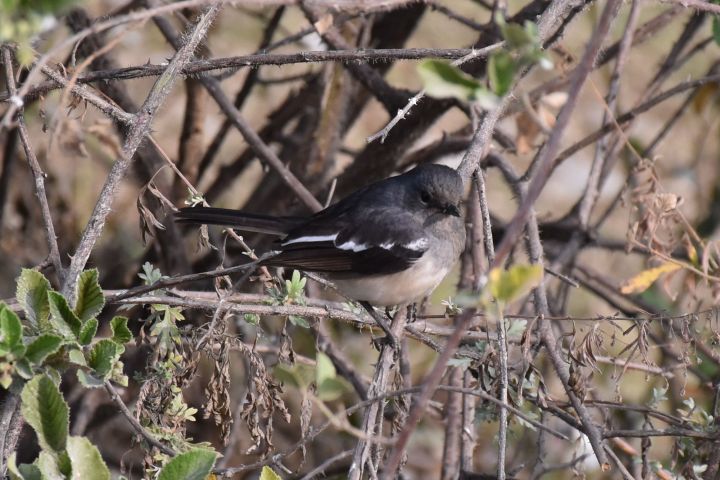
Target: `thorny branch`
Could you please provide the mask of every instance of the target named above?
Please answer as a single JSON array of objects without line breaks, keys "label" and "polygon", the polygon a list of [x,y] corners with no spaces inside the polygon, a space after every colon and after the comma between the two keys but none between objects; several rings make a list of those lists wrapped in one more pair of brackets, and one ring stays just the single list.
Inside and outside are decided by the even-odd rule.
[{"label": "thorny branch", "polygon": [[221,6],[217,4],[208,8],[197,23],[183,46],[172,59],[163,73],[157,80],[135,118],[120,152],[106,180],[68,269],[66,280],[63,285],[63,294],[74,297],[77,278],[85,266],[95,244],[102,232],[106,218],[109,213],[117,191],[137,149],[150,129],[155,114],[171,90],[183,66],[190,61],[194,52],[220,10]]},{"label": "thorny branch", "polygon": [[[65,272],[60,255],[57,239],[45,188],[45,175],[41,168],[36,156],[33,150],[24,118],[22,111],[16,117],[20,139],[33,175],[35,180],[35,184],[36,194],[40,204],[45,232],[48,245],[50,260],[61,283],[64,281]],[[3,61],[5,68],[5,76],[8,88],[8,93],[11,97],[17,94],[12,62],[13,62],[10,46],[5,45],[2,49]]]},{"label": "thorny branch", "polygon": [[[266,65],[282,66],[280,65],[308,64],[328,62],[362,62],[366,63],[389,62],[400,60],[416,60],[430,58],[455,60],[468,57],[466,61],[482,57],[497,49],[501,45],[494,45],[477,51],[463,48],[453,49],[425,49],[421,48],[399,49],[360,49],[317,51],[308,51],[297,53],[281,54],[259,53],[225,58],[197,59],[187,63],[179,73],[186,77],[201,77],[203,73],[221,70],[237,74],[242,68],[251,68]],[[78,76],[77,83],[84,84],[111,80],[128,80],[161,75],[167,65],[146,64],[109,70],[96,70]],[[23,98],[24,102],[61,87],[53,82],[43,82],[30,89]],[[13,95],[0,93],[0,101],[8,101]]]},{"label": "thorny branch", "polygon": [[[699,98],[720,80],[713,65],[704,77],[682,81],[661,92],[668,77],[699,52],[708,52],[713,38],[697,39],[702,16],[691,17],[675,45],[660,63],[645,92],[623,112],[617,93],[622,73],[633,66],[625,60],[643,43],[688,14],[677,4],[635,28],[641,2],[631,2],[630,17],[621,39],[598,54],[619,2],[609,0],[589,45],[567,77],[561,73],[526,95],[517,80],[498,108],[454,130],[450,139],[433,140],[426,149],[408,153],[410,145],[454,103],[424,98],[424,89],[410,94],[384,75],[390,63],[424,58],[454,59],[456,65],[473,59],[467,67],[477,78],[487,75],[487,57],[503,49],[493,17],[486,24],[438,3],[385,2],[370,16],[363,3],[349,2],[352,10],[333,10],[329,18],[319,15],[322,2],[305,2],[302,6],[313,25],[287,27],[287,18],[279,9],[266,26],[259,52],[223,58],[193,59],[196,47],[217,14],[220,2],[191,0],[125,14],[124,9],[61,41],[35,60],[27,77],[15,84],[9,46],[1,47],[9,92],[0,96],[6,104],[3,128],[17,125],[20,140],[30,162],[50,256],[41,268],[51,264],[68,294],[95,247],[133,154],[148,133],[160,105],[179,76],[201,83],[219,104],[226,125],[236,127],[251,148],[227,164],[220,146],[225,132],[216,136],[201,166],[203,177],[211,177],[219,164],[223,171],[248,173],[255,155],[273,172],[254,186],[258,199],[247,204],[253,211],[295,213],[293,203],[276,201],[279,184],[286,198],[298,197],[310,211],[322,208],[317,200],[335,189],[334,173],[322,181],[305,176],[305,146],[316,140],[327,103],[337,101],[334,78],[320,66],[296,66],[305,73],[284,75],[268,82],[253,70],[233,104],[223,89],[247,69],[341,61],[352,75],[343,78],[368,90],[343,91],[347,117],[321,134],[335,135],[342,162],[319,167],[337,172],[348,166],[337,187],[344,193],[373,178],[372,166],[384,174],[467,150],[458,169],[469,184],[475,177],[467,216],[474,234],[473,250],[463,259],[467,278],[463,288],[480,290],[488,267],[520,262],[524,254],[558,279],[548,277],[531,295],[535,310],[526,302],[505,315],[508,323],[527,321],[525,331],[505,332],[506,321],[487,327],[485,312],[468,309],[458,315],[419,312],[415,323],[407,323],[403,308],[396,315],[389,329],[396,341],[381,345],[372,380],[345,351],[347,332],[378,333],[375,321],[351,305],[325,300],[321,287],[314,286],[304,304],[278,302],[277,295],[177,290],[177,286],[243,271],[243,283],[265,256],[255,261],[254,247],[263,250],[267,244],[234,234],[236,244],[194,257],[193,271],[203,274],[177,275],[141,287],[129,288],[125,269],[112,288],[125,288],[104,292],[109,306],[162,305],[182,309],[194,323],[213,318],[198,328],[193,345],[210,350],[229,343],[236,354],[252,348],[268,365],[289,355],[273,330],[274,320],[300,317],[309,321],[317,338],[315,346],[328,354],[337,370],[354,387],[342,398],[340,412],[319,426],[303,426],[299,440],[295,431],[283,431],[288,449],[268,447],[267,457],[239,462],[235,451],[243,448],[243,428],[233,428],[228,456],[216,473],[230,474],[255,470],[265,465],[294,467],[298,450],[303,450],[303,461],[316,460],[294,473],[306,472],[306,477],[346,467],[352,458],[352,475],[393,476],[401,463],[403,472],[419,468],[418,459],[406,447],[415,427],[425,413],[428,429],[442,420],[433,401],[437,389],[464,401],[471,395],[478,403],[468,402],[459,411],[463,419],[445,429],[448,462],[461,462],[457,470],[444,468],[444,475],[474,474],[473,449],[480,429],[472,419],[490,405],[498,428],[497,478],[517,470],[517,464],[534,453],[516,453],[507,429],[516,417],[538,428],[538,456],[546,451],[549,441],[568,441],[564,434],[557,430],[561,422],[587,435],[603,468],[610,459],[626,479],[633,476],[606,438],[643,438],[643,467],[652,437],[662,436],[693,441],[700,451],[718,440],[713,430],[690,414],[592,397],[583,389],[589,378],[584,372],[609,365],[616,383],[623,375],[638,374],[671,386],[669,395],[675,407],[691,374],[702,392],[716,387],[686,351],[717,365],[718,357],[708,342],[690,327],[709,324],[712,331],[720,329],[718,308],[704,309],[696,298],[684,299],[692,313],[672,316],[634,295],[621,293],[612,281],[577,261],[589,248],[618,253],[626,243],[596,232],[614,210],[623,206],[621,193],[594,227],[590,219],[612,167],[621,159],[628,142],[626,132],[645,112],[680,95],[688,95],[650,143],[645,153],[655,152],[689,107],[699,109]],[[67,273],[64,270],[54,231],[64,238],[65,228],[51,222],[55,185],[46,181],[38,158],[45,154],[28,132],[22,113],[25,105],[58,88],[65,89],[61,102],[74,97],[98,108],[101,114],[129,128]],[[152,17],[178,52],[169,63],[66,72],[67,65],[56,66],[48,62],[76,42],[124,24],[128,32],[142,27]],[[570,217],[579,223],[537,222],[537,198],[551,174],[568,158],[601,139],[583,195]],[[544,140],[529,169],[517,176],[501,155],[511,155],[516,145],[499,122],[528,109],[539,118],[535,109],[547,93],[562,90],[568,95],[552,128],[541,131]],[[678,264],[686,279],[699,279],[712,286],[718,279],[715,255],[717,247],[692,232],[692,223],[678,221],[697,251],[633,239],[635,259]],[[480,34],[479,41],[468,48],[403,48],[407,36],[401,38],[383,23],[404,16],[412,27],[431,10]],[[600,107],[607,114],[596,131],[557,153],[560,140],[577,133],[569,120],[589,72],[613,58],[617,59],[607,96]],[[591,2],[530,2],[522,11],[526,19],[540,16],[538,27],[545,46],[554,47],[557,58],[572,43],[562,37],[567,24]],[[139,113],[133,116],[92,87],[149,76],[159,76]],[[258,90],[289,89],[288,82],[305,86],[287,109],[282,106],[263,128],[251,126],[256,120],[248,105]],[[397,104],[397,113],[375,136],[383,144],[359,145],[350,139],[380,128],[359,129],[361,112],[367,111],[370,97],[386,107]],[[506,227],[490,214],[495,168],[520,201],[518,211]],[[578,316],[567,312],[570,285],[618,310],[614,315]],[[6,395],[0,422],[12,434],[0,442],[3,460],[14,449],[20,423],[18,396]],[[136,421],[111,384],[105,386],[134,433],[169,456],[175,452]],[[183,16],[212,3],[187,37],[179,36],[167,19],[159,17],[182,10]],[[316,30],[332,49],[269,54],[268,50],[296,42]],[[187,151],[174,163],[163,153],[178,182],[198,198],[202,192],[191,184],[197,177],[186,171]],[[322,451],[329,426],[352,431],[358,438]],[[577,455],[570,462],[536,463],[535,477],[555,469],[579,469],[586,455]],[[421,384],[412,387],[413,379],[423,377],[409,353],[425,352],[437,356]],[[386,452],[374,439],[394,435],[407,414],[403,406],[412,397],[413,404],[393,447]],[[193,120],[194,152],[201,144],[210,113]],[[556,376],[569,401],[552,400],[545,383]],[[700,12],[718,13],[718,6],[703,1],[681,3]],[[642,416],[649,424],[613,423],[619,419],[611,412]],[[227,192],[231,183],[227,178],[213,184],[213,199]],[[287,1],[247,1],[243,5],[294,7]],[[456,361],[450,385],[439,385],[450,359]],[[343,427],[352,412],[360,412],[361,429]],[[158,250],[170,250],[158,241],[144,252],[152,262]],[[293,352],[298,363],[318,365],[307,353]],[[718,456],[708,455],[709,472],[717,471]],[[504,2],[486,6],[490,12],[504,12]],[[316,449],[322,456],[305,458],[305,449]],[[162,152],[160,134],[154,135],[152,144]],[[214,268],[218,256],[232,268]],[[325,414],[331,414],[330,404],[315,404]],[[118,47],[110,42],[102,51],[105,56]],[[241,320],[250,317],[260,318],[257,327]],[[641,353],[658,346],[656,358]],[[230,331],[216,328],[222,316]],[[525,233],[525,253],[516,241]],[[493,237],[502,239],[495,257]],[[236,245],[254,261],[238,256]],[[647,337],[637,325],[646,325],[651,331]],[[181,200],[182,191],[171,196],[173,203]],[[11,141],[4,155],[14,155]],[[531,415],[541,411],[541,423]]]}]

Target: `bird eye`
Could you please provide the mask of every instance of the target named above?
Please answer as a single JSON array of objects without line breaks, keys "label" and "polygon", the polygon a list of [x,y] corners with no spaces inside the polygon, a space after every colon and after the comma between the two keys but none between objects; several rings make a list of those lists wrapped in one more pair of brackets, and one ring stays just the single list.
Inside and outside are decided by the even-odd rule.
[{"label": "bird eye", "polygon": [[420,198],[423,203],[429,203],[431,199],[430,195],[427,191],[423,190],[420,194]]}]

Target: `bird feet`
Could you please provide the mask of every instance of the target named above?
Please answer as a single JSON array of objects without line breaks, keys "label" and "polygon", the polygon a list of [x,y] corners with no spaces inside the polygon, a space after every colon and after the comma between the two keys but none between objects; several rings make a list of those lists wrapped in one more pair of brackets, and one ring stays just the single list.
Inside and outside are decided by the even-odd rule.
[{"label": "bird feet", "polygon": [[367,302],[360,302],[360,303],[372,317],[385,334],[385,337],[373,339],[376,346],[389,345],[393,348],[397,348],[399,344],[398,340],[394,333],[391,330],[387,320],[392,318],[386,309],[387,319],[376,311],[372,305]]}]

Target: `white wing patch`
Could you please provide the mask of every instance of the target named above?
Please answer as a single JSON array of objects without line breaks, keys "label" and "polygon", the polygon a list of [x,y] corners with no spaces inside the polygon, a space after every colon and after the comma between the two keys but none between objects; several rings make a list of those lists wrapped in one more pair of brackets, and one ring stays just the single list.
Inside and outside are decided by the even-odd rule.
[{"label": "white wing patch", "polygon": [[339,245],[336,245],[336,247],[342,250],[350,250],[354,252],[358,252],[366,250],[370,247],[366,244],[362,243],[357,243],[353,240],[349,240]]},{"label": "white wing patch", "polygon": [[428,248],[428,239],[424,237],[420,238],[415,240],[407,244],[403,245],[404,248],[415,251],[422,251]]},{"label": "white wing patch", "polygon": [[[298,243],[329,242],[333,242],[336,248],[343,250],[348,250],[354,252],[359,252],[367,250],[373,246],[366,243],[361,243],[352,239],[346,241],[341,244],[335,244],[338,233],[330,235],[312,235],[295,238],[282,242],[281,246],[286,246]],[[403,248],[414,251],[423,251],[427,249],[428,245],[428,238],[422,237],[402,246]],[[395,242],[387,241],[376,246],[385,250],[390,250],[396,246]]]},{"label": "white wing patch", "polygon": [[334,242],[338,234],[336,233],[331,235],[325,235],[305,236],[296,238],[282,242],[281,246],[285,246],[296,243],[313,242],[321,242],[332,241]]}]

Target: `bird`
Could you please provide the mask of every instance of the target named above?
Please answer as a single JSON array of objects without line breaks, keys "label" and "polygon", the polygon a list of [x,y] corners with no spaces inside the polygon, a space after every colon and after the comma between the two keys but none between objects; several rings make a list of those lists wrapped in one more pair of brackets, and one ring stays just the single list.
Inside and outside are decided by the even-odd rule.
[{"label": "bird", "polygon": [[221,225],[244,231],[257,232],[278,237],[273,246],[273,255],[261,261],[261,265],[285,267],[319,274],[329,280],[348,298],[381,307],[409,304],[430,294],[450,271],[465,247],[465,225],[461,212],[461,201],[464,189],[462,179],[454,169],[441,164],[424,164],[404,173],[369,184],[319,212],[306,217],[261,215],[237,210],[208,207],[186,207],[175,213],[177,222]]}]

